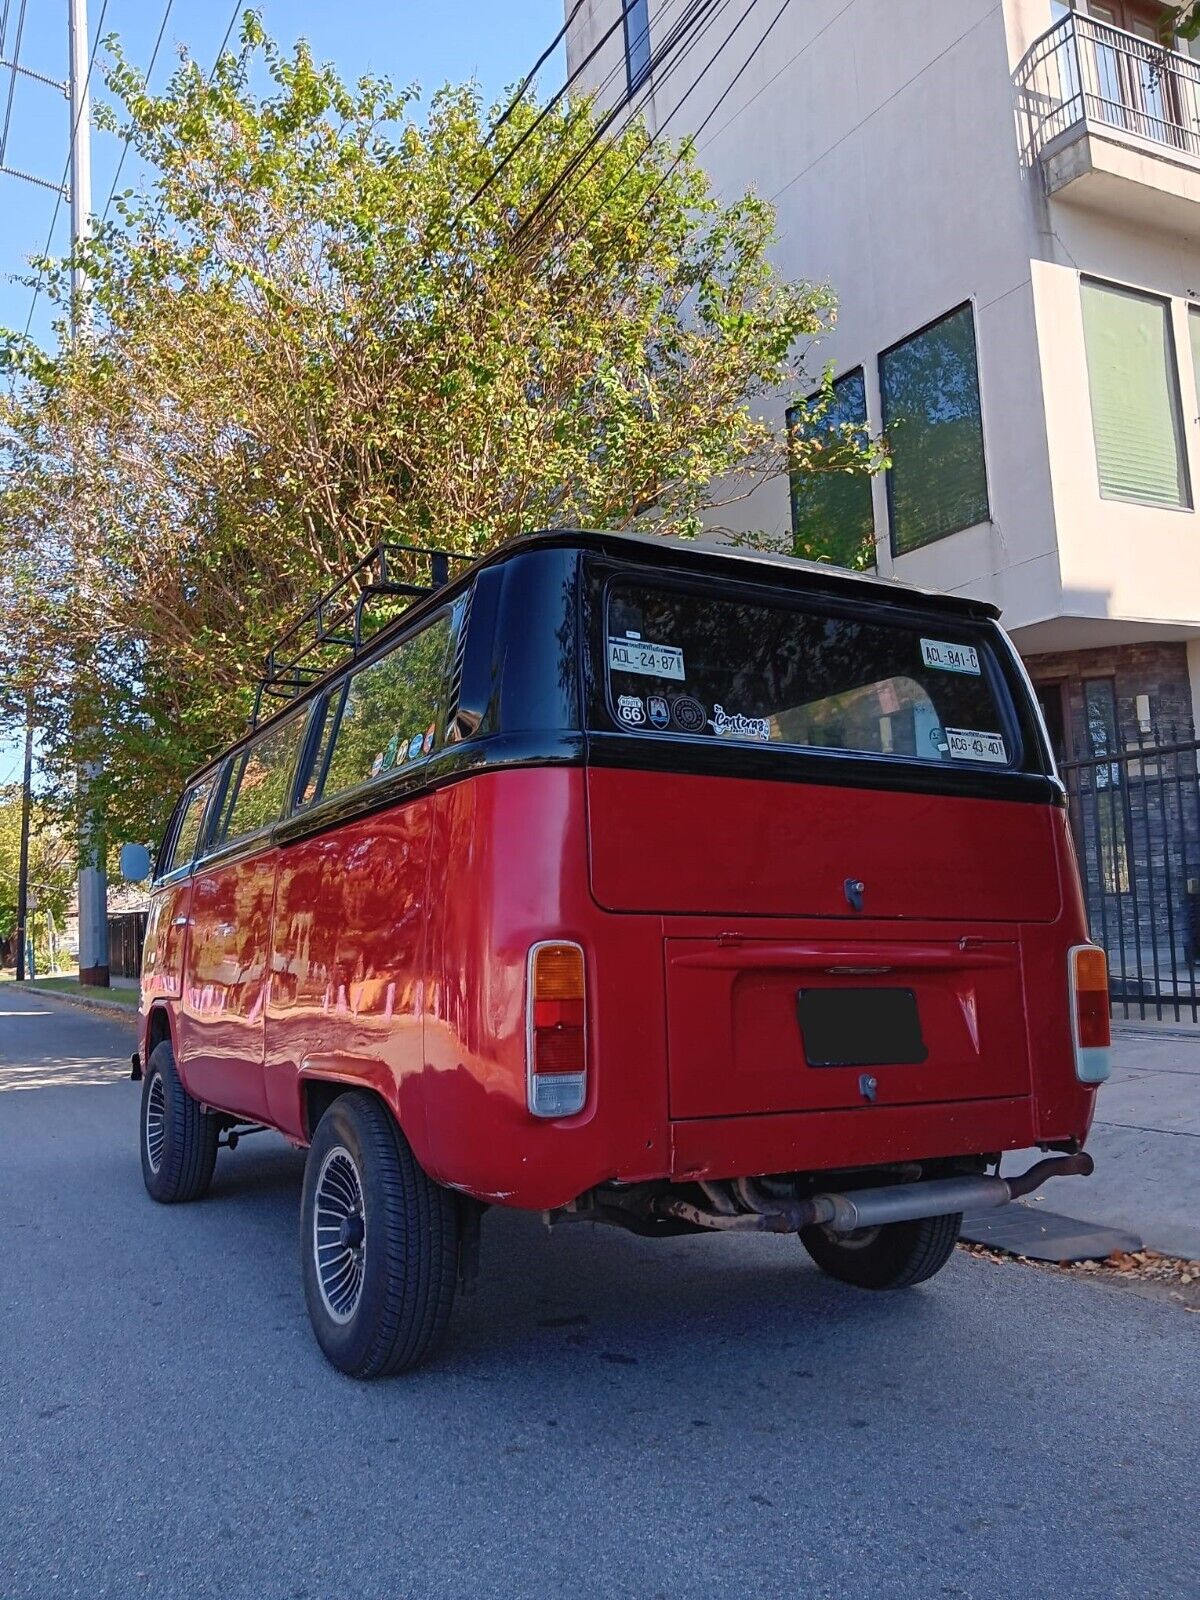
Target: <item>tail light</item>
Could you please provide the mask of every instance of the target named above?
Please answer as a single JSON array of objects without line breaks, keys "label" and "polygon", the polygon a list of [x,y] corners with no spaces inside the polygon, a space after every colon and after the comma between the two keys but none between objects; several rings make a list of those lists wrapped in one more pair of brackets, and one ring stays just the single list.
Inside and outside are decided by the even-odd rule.
[{"label": "tail light", "polygon": [[587,1094],[585,975],[583,950],[576,943],[557,941],[537,944],[530,950],[527,985],[527,1073],[529,1109],[535,1116],[553,1118],[573,1115],[582,1109]]},{"label": "tail light", "polygon": [[1073,947],[1069,953],[1073,1031],[1077,1077],[1084,1083],[1101,1083],[1109,1077],[1111,1035],[1107,961],[1104,951],[1095,945],[1087,944]]}]

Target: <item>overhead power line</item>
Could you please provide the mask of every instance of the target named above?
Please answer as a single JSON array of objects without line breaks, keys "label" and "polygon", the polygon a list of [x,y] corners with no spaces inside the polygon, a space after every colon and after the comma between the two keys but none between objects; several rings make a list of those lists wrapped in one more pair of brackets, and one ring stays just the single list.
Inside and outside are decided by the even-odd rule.
[{"label": "overhead power line", "polygon": [[[66,188],[79,131],[79,119],[78,114],[72,124],[70,144],[42,258],[48,258],[52,244],[54,231]],[[87,102],[89,88],[107,10],[108,0],[103,0],[94,38],[92,43],[83,87],[81,105]],[[44,268],[39,268],[24,332],[28,336],[45,275]]]},{"label": "overhead power line", "polygon": [[[661,48],[661,56],[652,55],[641,104],[636,106],[630,101],[620,103],[602,118],[589,140],[543,194],[529,215],[520,222],[516,230],[518,236],[531,230],[538,217],[546,211],[555,197],[564,193],[564,185],[572,175],[577,175],[576,191],[648,102],[651,95],[659,93],[673,74],[728,7],[732,0],[699,0],[698,7],[681,19]],[[683,99],[697,86],[757,2],[750,0],[749,6],[708,64],[695,79]],[[605,202],[613,195],[656,141],[657,135],[652,137],[605,198]],[[624,112],[626,120],[611,140],[607,134]],[[594,157],[581,173],[577,170],[593,151]],[[681,101],[660,125],[659,133],[679,107]]]},{"label": "overhead power line", "polygon": [[[11,71],[3,127],[0,133],[0,165],[4,164],[13,106],[27,4],[27,0],[20,0],[20,6],[11,63]],[[9,4],[5,3],[4,19],[7,24]]]},{"label": "overhead power line", "polygon": [[[486,150],[520,104],[535,81],[538,73],[566,36],[579,13],[588,0],[577,0],[563,25],[529,70],[508,104],[491,126],[481,148]],[[2,32],[0,32],[0,53],[2,53]]]},{"label": "overhead power line", "polygon": [[[174,0],[167,0],[154,46],[144,77],[147,89],[154,69],[173,7]],[[114,199],[124,164],[132,139],[132,130],[124,138],[118,163],[101,218],[101,225],[105,222]]]},{"label": "overhead power line", "polygon": [[[77,126],[72,128],[72,138],[64,173],[43,256],[48,258],[78,131]],[[211,84],[233,31],[243,0],[235,0],[225,32],[207,81]],[[91,50],[84,90],[85,97],[94,65],[107,9],[108,0],[103,0],[95,37]],[[44,268],[39,273],[25,327],[25,336],[28,337],[41,288],[44,282]],[[146,77],[148,78],[158,54],[173,2],[168,1]],[[105,217],[115,193],[115,180],[105,208]],[[157,218],[161,218],[164,202],[160,202]],[[124,158],[124,150],[117,171],[118,178]]]},{"label": "overhead power line", "polygon": [[[654,136],[649,139],[645,147],[567,241],[558,246],[556,253],[563,254],[584,236],[591,224],[628,178],[637,165],[662,138],[664,131],[725,51],[743,22],[757,7],[759,0],[750,0],[750,4],[685,92],[661,121]],[[697,141],[741,79],[755,61],[789,5],[791,0],[781,0],[781,4],[739,68],[691,136],[693,143]],[[682,160],[681,150],[667,166],[640,205],[636,214],[640,216],[653,201]]]},{"label": "overhead power line", "polygon": [[508,150],[452,221],[452,227],[461,219],[462,215],[479,201],[554,109],[567,95],[571,88],[624,21],[635,0],[623,0],[618,16],[569,75],[565,82],[542,108],[534,120]]}]

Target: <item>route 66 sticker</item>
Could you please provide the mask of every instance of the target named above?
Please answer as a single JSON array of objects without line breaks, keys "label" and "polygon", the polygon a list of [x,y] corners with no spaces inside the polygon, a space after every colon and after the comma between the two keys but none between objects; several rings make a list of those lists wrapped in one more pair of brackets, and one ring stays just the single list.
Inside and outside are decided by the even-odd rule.
[{"label": "route 66 sticker", "polygon": [[642,726],[645,722],[645,713],[643,700],[640,696],[632,695],[622,695],[618,698],[617,707],[619,716],[622,721],[631,726]]}]

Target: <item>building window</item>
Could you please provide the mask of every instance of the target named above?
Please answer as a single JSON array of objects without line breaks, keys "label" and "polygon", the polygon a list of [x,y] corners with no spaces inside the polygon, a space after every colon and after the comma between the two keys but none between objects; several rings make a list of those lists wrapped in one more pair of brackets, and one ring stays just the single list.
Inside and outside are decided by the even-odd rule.
[{"label": "building window", "polygon": [[893,555],[902,554],[989,518],[973,312],[968,303],[884,352],[879,361],[884,430],[892,464],[886,475]]},{"label": "building window", "polygon": [[624,12],[625,51],[629,94],[635,92],[649,76],[651,63],[649,20],[649,0],[628,0]]},{"label": "building window", "polygon": [[[875,544],[871,481],[866,472],[793,473],[791,477],[791,505],[794,553],[799,556],[827,560],[859,571],[875,563]],[[832,401],[822,409],[824,391],[787,410],[788,438],[822,439],[832,450],[846,443],[846,429],[853,430],[850,437],[860,449],[868,445],[865,379],[861,366],[834,381]]]},{"label": "building window", "polygon": [[1081,287],[1088,379],[1101,497],[1160,507],[1189,508],[1190,496],[1183,450],[1179,387],[1172,341],[1169,302],[1159,297],[1084,278]]}]

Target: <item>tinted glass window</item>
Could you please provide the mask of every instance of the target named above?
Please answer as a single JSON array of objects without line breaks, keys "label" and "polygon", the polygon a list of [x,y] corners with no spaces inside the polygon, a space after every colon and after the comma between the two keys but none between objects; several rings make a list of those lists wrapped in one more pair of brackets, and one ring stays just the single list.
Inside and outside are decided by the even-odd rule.
[{"label": "tinted glass window", "polygon": [[[349,677],[320,796],[326,798],[425,758],[439,747],[443,736],[442,719],[451,618],[448,612],[377,660]],[[327,718],[337,712],[336,702],[331,702]]]},{"label": "tinted glass window", "polygon": [[893,552],[900,554],[987,519],[989,514],[972,308],[966,305],[884,353],[879,360],[884,429],[892,461],[888,482]]},{"label": "tinted glass window", "polygon": [[[859,571],[873,564],[876,557],[871,480],[865,472],[829,472],[792,475],[791,492],[794,553],[802,557],[827,560]],[[834,382],[832,402],[827,405],[820,394],[787,411],[789,431],[804,438],[814,438],[832,450],[843,444],[847,431],[860,450],[868,444],[864,372],[859,368]]]},{"label": "tinted glass window", "polygon": [[610,592],[606,653],[612,718],[620,727],[654,735],[676,734],[966,765],[1008,766],[1017,759],[1006,693],[992,671],[984,636],[943,617],[909,625],[621,583]]},{"label": "tinted glass window", "polygon": [[213,784],[209,778],[194,787],[185,796],[184,808],[175,832],[175,837],[169,859],[161,868],[161,872],[169,872],[190,863],[195,854],[199,832]]},{"label": "tinted glass window", "polygon": [[228,842],[251,834],[278,820],[286,803],[306,716],[302,713],[291,717],[256,740],[236,762],[225,800],[223,820],[217,842]]}]

